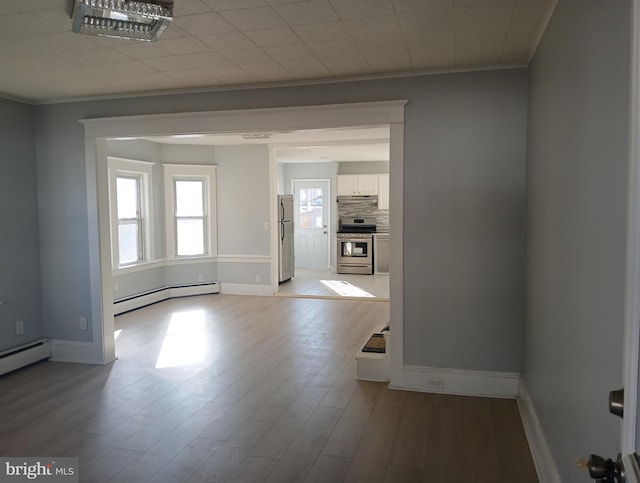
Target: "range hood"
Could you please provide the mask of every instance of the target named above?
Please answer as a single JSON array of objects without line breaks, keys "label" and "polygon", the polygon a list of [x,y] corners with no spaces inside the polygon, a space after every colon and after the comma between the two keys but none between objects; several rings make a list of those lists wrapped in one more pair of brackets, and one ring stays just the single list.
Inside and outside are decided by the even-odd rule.
[{"label": "range hood", "polygon": [[342,204],[355,203],[369,203],[377,205],[378,201],[378,195],[351,195],[349,196],[337,196],[337,202]]}]

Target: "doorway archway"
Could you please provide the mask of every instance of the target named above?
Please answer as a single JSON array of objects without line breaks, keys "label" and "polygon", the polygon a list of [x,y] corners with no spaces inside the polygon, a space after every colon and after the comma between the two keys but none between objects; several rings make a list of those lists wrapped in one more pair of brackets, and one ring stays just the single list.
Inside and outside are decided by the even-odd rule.
[{"label": "doorway archway", "polygon": [[[390,265],[390,317],[398,334],[403,334],[403,257],[402,253],[403,225],[403,170],[404,110],[407,100],[294,107],[182,113],[94,119],[83,120],[85,131],[85,151],[87,174],[87,194],[89,219],[91,306],[94,339],[90,349],[93,359],[108,363],[115,359],[112,280],[111,269],[110,230],[107,181],[106,138],[128,136],[162,136],[180,133],[185,134],[271,130],[320,129],[378,124],[390,125],[390,218],[394,221],[390,227],[391,248]],[[403,337],[394,337],[391,349],[392,376],[403,369]],[[277,286],[277,233],[272,230],[271,257],[272,285]],[[276,196],[276,180],[271,176],[271,198]],[[273,227],[277,216],[275,206],[271,209],[271,223]],[[275,167],[272,159],[272,174]]]}]

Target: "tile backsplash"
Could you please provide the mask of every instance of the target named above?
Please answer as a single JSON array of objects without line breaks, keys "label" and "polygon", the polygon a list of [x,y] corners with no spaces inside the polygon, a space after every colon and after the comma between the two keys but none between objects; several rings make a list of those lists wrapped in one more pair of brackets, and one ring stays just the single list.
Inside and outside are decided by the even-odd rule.
[{"label": "tile backsplash", "polygon": [[365,217],[376,218],[377,232],[385,233],[389,232],[389,210],[377,210],[377,203],[373,203],[368,201],[361,201],[353,202],[346,203],[338,203],[338,217],[341,218],[345,217],[348,218]]}]

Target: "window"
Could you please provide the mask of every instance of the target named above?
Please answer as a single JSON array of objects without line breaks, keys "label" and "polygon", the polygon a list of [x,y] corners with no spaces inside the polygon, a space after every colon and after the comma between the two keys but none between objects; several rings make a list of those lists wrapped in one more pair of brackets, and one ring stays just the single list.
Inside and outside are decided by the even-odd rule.
[{"label": "window", "polygon": [[176,228],[176,256],[182,256],[205,255],[206,238],[204,202],[205,194],[205,182],[202,180],[183,180],[175,179],[175,198],[176,212],[175,216]]},{"label": "window", "polygon": [[112,261],[114,268],[132,265],[152,259],[150,233],[151,222],[149,198],[152,163],[109,157],[108,161],[109,169],[109,184],[112,250]]},{"label": "window", "polygon": [[323,225],[323,189],[314,187],[308,188],[301,187],[299,190],[299,194],[298,198],[299,202],[299,222],[301,228],[321,228]]},{"label": "window", "polygon": [[143,237],[144,223],[141,207],[141,178],[136,176],[124,176],[116,175],[117,220],[118,226],[118,245],[119,265],[126,265],[144,260]]},{"label": "window", "polygon": [[165,185],[167,240],[167,258],[196,257],[216,255],[217,250],[215,194],[215,182],[216,166],[175,165],[164,165],[165,173]]}]

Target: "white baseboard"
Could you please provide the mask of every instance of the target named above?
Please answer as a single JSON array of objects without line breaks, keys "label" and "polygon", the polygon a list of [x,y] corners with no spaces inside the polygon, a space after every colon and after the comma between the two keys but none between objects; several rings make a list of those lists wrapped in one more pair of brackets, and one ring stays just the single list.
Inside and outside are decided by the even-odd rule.
[{"label": "white baseboard", "polygon": [[103,359],[96,359],[96,355],[102,351],[97,351],[93,342],[84,342],[64,340],[50,339],[49,342],[51,353],[50,360],[56,362],[64,362],[85,364],[104,365]]},{"label": "white baseboard", "polygon": [[506,398],[517,398],[518,392],[519,374],[514,373],[464,370],[405,365],[400,375],[391,374],[390,388],[397,389],[448,394]]},{"label": "white baseboard", "polygon": [[535,409],[523,379],[521,378],[519,384],[519,389],[517,401],[522,421],[538,476],[540,483],[561,483],[561,479],[554,462]]},{"label": "white baseboard", "polygon": [[221,285],[221,294],[240,295],[248,295],[271,296],[275,293],[270,285],[258,284],[250,284],[228,283],[223,282]]}]

